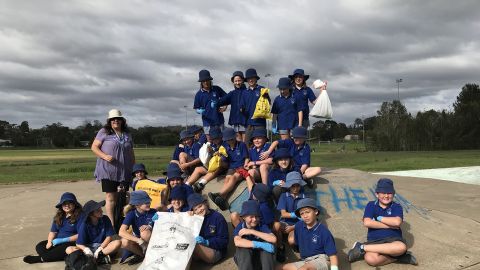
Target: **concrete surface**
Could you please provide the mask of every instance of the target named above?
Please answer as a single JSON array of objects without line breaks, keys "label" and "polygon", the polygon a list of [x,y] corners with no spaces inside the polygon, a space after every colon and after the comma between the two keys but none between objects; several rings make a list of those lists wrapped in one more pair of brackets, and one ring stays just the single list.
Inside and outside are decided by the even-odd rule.
[{"label": "concrete surface", "polygon": [[431,169],[415,170],[397,171],[387,172],[373,173],[376,174],[386,175],[393,176],[404,176],[424,178],[428,178],[463,183],[480,185],[480,166],[471,166],[469,167],[459,167],[447,168]]},{"label": "concrete surface", "polygon": [[[480,212],[478,208],[480,201],[480,186],[420,178],[392,176],[397,192],[396,200],[403,205],[405,219],[402,229],[410,249],[419,261],[419,266],[393,264],[376,269],[480,269]],[[55,209],[53,207],[63,192],[70,191],[76,194],[80,202],[85,202],[89,199],[103,200],[102,188],[93,181],[48,183],[0,186],[0,263],[0,269],[64,269],[64,262],[28,265],[22,262],[23,256],[34,253],[36,243],[46,238]],[[373,198],[373,187],[380,176],[349,169],[340,169],[332,170],[324,169],[324,173],[316,181],[315,190],[305,190],[309,195],[315,198],[322,207],[322,220],[329,228],[335,237],[340,263],[340,269],[372,269],[363,260],[352,264],[346,261],[346,254],[355,241],[366,239],[366,230],[361,223],[364,205]],[[234,248],[231,242],[227,259],[212,267],[195,261],[190,269],[236,269],[233,259]],[[224,181],[210,182],[204,191],[218,190]],[[113,264],[110,269],[135,269],[139,266],[128,266]],[[244,188],[243,182],[231,197],[232,201]],[[295,260],[298,255],[293,253],[287,248],[288,260]],[[224,215],[230,214],[225,210]]]}]

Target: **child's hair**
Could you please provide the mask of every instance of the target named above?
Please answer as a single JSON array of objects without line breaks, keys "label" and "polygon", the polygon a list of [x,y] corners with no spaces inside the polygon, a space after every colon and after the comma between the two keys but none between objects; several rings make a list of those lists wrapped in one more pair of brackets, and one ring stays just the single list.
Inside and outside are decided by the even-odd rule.
[{"label": "child's hair", "polygon": [[131,211],[135,209],[135,206],[130,204],[129,204],[125,206],[123,210],[123,213],[125,217],[130,211]]},{"label": "child's hair", "polygon": [[[78,221],[79,218],[81,213],[82,213],[82,206],[78,203],[74,203],[75,207],[75,208],[70,218],[69,222],[72,224],[73,224]],[[62,220],[66,215],[66,213],[62,210],[61,206],[59,209],[57,209],[54,219],[55,224],[59,226],[62,225]]]},{"label": "child's hair", "polygon": [[[288,158],[289,160],[289,164],[287,168],[287,171],[292,171],[294,166],[294,162],[293,158]],[[278,160],[281,160],[279,159],[278,159],[274,162],[273,167],[275,169],[281,169],[281,168],[278,164]]]}]

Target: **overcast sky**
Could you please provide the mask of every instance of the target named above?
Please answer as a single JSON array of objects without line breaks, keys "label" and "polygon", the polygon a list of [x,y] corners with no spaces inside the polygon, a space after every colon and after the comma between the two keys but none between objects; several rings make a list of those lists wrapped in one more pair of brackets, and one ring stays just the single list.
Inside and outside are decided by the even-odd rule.
[{"label": "overcast sky", "polygon": [[[80,1],[0,0],[0,119],[17,124],[25,120],[34,128],[57,122],[74,128],[87,120],[105,120],[107,112],[114,107],[120,109],[132,127],[184,124],[187,105],[188,125],[201,122],[193,110],[193,99],[198,87],[198,70],[210,69],[215,83],[228,92],[232,89],[230,78],[233,71],[255,67],[262,78],[259,83],[274,88],[279,78],[288,75],[296,68],[303,68],[310,76],[309,85],[316,79],[328,80],[328,92],[333,106],[334,120],[350,124],[358,117],[375,115],[382,101],[390,101],[397,96],[396,78],[404,79],[400,86],[400,98],[410,112],[432,109],[450,109],[464,83],[478,83],[480,71],[480,2],[463,0],[335,1],[224,1]],[[273,88],[274,97],[279,92]]]}]

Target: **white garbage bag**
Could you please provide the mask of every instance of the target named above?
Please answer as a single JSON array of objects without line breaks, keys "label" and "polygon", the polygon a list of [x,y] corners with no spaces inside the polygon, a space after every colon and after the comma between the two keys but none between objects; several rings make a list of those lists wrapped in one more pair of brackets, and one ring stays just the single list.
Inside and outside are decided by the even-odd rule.
[{"label": "white garbage bag", "polygon": [[[314,107],[310,110],[309,116],[315,117],[318,118],[324,118],[328,119],[332,118],[333,114],[333,112],[330,100],[327,92],[324,88],[321,92],[315,103]],[[318,89],[326,85],[325,83],[320,80],[315,80],[312,85],[313,88]]]},{"label": "white garbage bag", "polygon": [[155,223],[145,257],[143,262],[138,269],[145,270],[156,270],[160,269],[165,270],[182,270],[186,269],[194,250],[196,244],[195,237],[199,235],[204,218],[200,216],[190,216],[187,212],[179,213],[157,212],[159,218]]},{"label": "white garbage bag", "polygon": [[211,157],[210,153],[208,151],[208,147],[210,146],[210,142],[205,142],[199,150],[199,157],[204,166],[205,166],[208,168],[209,161]]}]

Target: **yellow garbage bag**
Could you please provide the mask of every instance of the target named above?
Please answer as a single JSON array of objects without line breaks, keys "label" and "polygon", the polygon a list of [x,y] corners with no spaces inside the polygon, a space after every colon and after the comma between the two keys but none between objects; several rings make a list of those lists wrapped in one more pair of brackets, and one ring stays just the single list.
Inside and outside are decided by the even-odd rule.
[{"label": "yellow garbage bag", "polygon": [[269,93],[270,89],[268,88],[261,88],[260,92],[260,96],[256,104],[256,107],[253,115],[252,118],[253,119],[259,118],[272,119],[270,111],[271,109],[270,103],[267,97]]},{"label": "yellow garbage bag", "polygon": [[150,208],[155,209],[159,207],[162,199],[161,196],[162,191],[167,188],[167,185],[154,182],[154,181],[148,179],[145,179],[138,181],[135,187],[135,190],[143,190],[148,194],[151,199],[151,203]]},{"label": "yellow garbage bag", "polygon": [[222,155],[224,157],[228,157],[227,151],[226,151],[225,147],[221,146],[220,146],[219,150],[213,154],[212,158],[210,159],[208,168],[208,172],[214,172],[219,169]]}]

